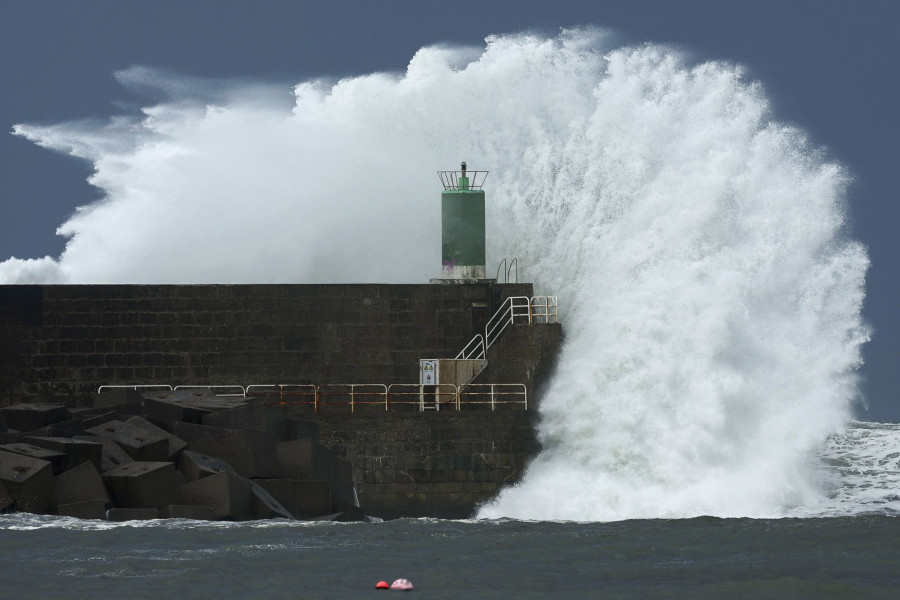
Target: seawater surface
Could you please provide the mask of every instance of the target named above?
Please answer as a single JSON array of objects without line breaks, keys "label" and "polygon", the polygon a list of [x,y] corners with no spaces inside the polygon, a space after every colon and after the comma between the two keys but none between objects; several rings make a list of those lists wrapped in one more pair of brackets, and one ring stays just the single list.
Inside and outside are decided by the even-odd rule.
[{"label": "seawater surface", "polygon": [[364,523],[303,523],[280,521],[241,523],[206,523],[176,520],[118,524],[16,514],[0,516],[0,547],[4,556],[2,596],[24,598],[363,598],[398,593],[375,590],[375,582],[403,577],[414,582],[416,598],[894,598],[900,582],[900,519],[884,515],[798,519],[727,519],[713,518],[633,520],[606,523],[503,520],[451,521],[420,519]]}]

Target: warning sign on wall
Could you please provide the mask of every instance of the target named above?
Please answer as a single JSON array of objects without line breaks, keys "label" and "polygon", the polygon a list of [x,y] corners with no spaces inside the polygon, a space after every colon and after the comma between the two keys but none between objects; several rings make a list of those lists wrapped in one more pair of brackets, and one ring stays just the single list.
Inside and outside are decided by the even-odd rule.
[{"label": "warning sign on wall", "polygon": [[438,360],[434,359],[420,359],[420,385],[437,385],[439,380],[438,375]]}]

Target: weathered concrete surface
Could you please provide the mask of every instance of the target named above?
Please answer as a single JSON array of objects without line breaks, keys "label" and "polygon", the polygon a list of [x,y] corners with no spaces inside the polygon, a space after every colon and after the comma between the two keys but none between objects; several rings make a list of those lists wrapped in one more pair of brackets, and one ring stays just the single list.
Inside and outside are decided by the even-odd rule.
[{"label": "weathered concrete surface", "polygon": [[126,508],[150,508],[161,509],[168,505],[183,504],[176,477],[175,466],[169,462],[148,462],[134,461],[103,473],[102,477],[116,506]]},{"label": "weathered concrete surface", "polygon": [[76,436],[75,440],[100,444],[102,449],[100,471],[107,471],[117,467],[134,461],[134,459],[126,452],[110,437],[85,435],[87,436]]},{"label": "weathered concrete surface", "polygon": [[55,475],[62,472],[66,462],[67,458],[65,454],[23,442],[18,442],[0,446],[0,450],[47,461],[51,464],[53,474]]},{"label": "weathered concrete surface", "polygon": [[191,446],[194,451],[223,459],[241,475],[253,478],[275,478],[279,476],[276,455],[276,447],[275,436],[269,431],[239,430],[237,431],[228,431],[218,436],[195,441]]},{"label": "weathered concrete surface", "polygon": [[53,487],[53,478],[51,462],[6,451],[0,450],[0,481],[13,498],[16,510],[39,513],[46,512],[55,502]]},{"label": "weathered concrete surface", "polygon": [[11,493],[7,490],[6,486],[2,482],[0,479],[0,514],[13,510],[14,506],[14,499]]},{"label": "weathered concrete surface", "polygon": [[187,446],[187,442],[163,429],[138,416],[134,416],[125,421],[124,425],[149,434],[155,436],[167,439],[168,445],[166,457],[164,460],[174,461]]},{"label": "weathered concrete surface", "polygon": [[28,402],[38,396],[70,406],[91,405],[99,385],[146,383],[230,384],[273,383],[418,382],[418,359],[426,357],[452,357],[465,346],[507,295],[532,296],[531,284],[413,285],[2,285],[0,288],[0,366],[0,403]]},{"label": "weathered concrete surface", "polygon": [[53,482],[56,502],[61,505],[66,504],[72,504],[91,501],[98,501],[102,503],[105,510],[111,502],[105,486],[100,474],[90,461],[86,461],[78,466],[56,476]]},{"label": "weathered concrete surface", "polygon": [[[345,406],[331,406],[316,416],[311,405],[288,407],[289,420],[268,409],[238,409],[230,416],[214,412],[260,402],[214,399],[207,390],[144,393],[122,390],[96,395],[97,385],[144,383],[239,384],[279,382],[326,384],[356,382],[417,383],[419,358],[454,356],[484,324],[506,295],[531,295],[531,286],[477,285],[431,286],[331,285],[319,286],[0,286],[0,404],[45,398],[47,402],[67,405],[75,418],[33,428],[43,437],[67,437],[108,424],[124,423],[137,414],[211,456],[207,440],[236,434],[208,428],[211,423],[235,429],[263,429],[276,440],[308,439],[319,442],[338,458],[307,469],[326,479],[330,514],[354,512],[346,505],[354,497],[350,474],[356,478],[362,503],[376,516],[468,516],[476,503],[492,497],[502,485],[517,481],[527,460],[537,449],[532,426],[533,410],[526,414],[507,406],[503,413],[443,411],[436,413],[374,411],[349,415]],[[552,366],[562,333],[558,325],[511,326],[489,351],[489,365],[475,383],[520,382],[527,384],[532,409],[538,400],[536,392]],[[239,468],[246,476],[276,478],[282,474],[265,469],[278,459],[254,457],[254,443],[227,461],[251,460]],[[114,456],[118,444],[106,438],[100,468],[120,469]],[[166,437],[166,460],[178,456]],[[16,428],[0,441],[19,442]],[[141,454],[134,448],[137,458],[163,458],[161,454]]]},{"label": "weathered concrete surface", "polygon": [[180,489],[185,504],[209,506],[216,520],[249,520],[254,518],[249,481],[230,472],[220,472],[182,485]]},{"label": "weathered concrete surface", "polygon": [[495,496],[503,486],[516,483],[521,477],[528,462],[539,450],[534,428],[535,412],[506,410],[497,412],[451,411],[373,415],[319,415],[314,417],[320,428],[320,439],[334,454],[347,460],[352,466],[360,503],[368,514],[384,518],[404,516],[427,516],[447,518],[463,518],[471,516],[477,505]]},{"label": "weathered concrete surface", "polygon": [[79,502],[66,504],[59,504],[57,508],[57,515],[83,519],[106,520],[107,504],[100,500],[88,500]]},{"label": "weathered concrete surface", "polygon": [[214,520],[215,516],[211,507],[207,506],[185,505],[169,505],[159,512],[159,518],[165,519],[174,518],[181,519],[204,520]]},{"label": "weathered concrete surface", "polygon": [[69,412],[65,406],[61,405],[42,403],[22,403],[11,406],[0,408],[0,413],[5,418],[8,428],[20,431],[30,431],[39,429],[58,422],[68,420]]},{"label": "weathered concrete surface", "polygon": [[228,472],[237,474],[234,468],[224,460],[219,458],[213,457],[192,451],[184,451],[181,455],[179,461],[179,469],[183,474],[186,482],[191,482],[212,475],[222,472]]},{"label": "weathered concrete surface", "polygon": [[275,441],[283,441],[288,439],[288,424],[284,411],[276,407],[259,404],[255,404],[204,415],[201,422],[205,425],[235,430],[247,429],[272,432]]},{"label": "weathered concrete surface", "polygon": [[107,510],[107,520],[111,521],[122,522],[137,520],[151,520],[159,518],[159,510],[155,508],[117,508]]},{"label": "weathered concrete surface", "polygon": [[330,481],[301,481],[295,480],[292,482],[293,488],[293,512],[296,517],[302,519],[311,519],[321,515],[332,514]]},{"label": "weathered concrete surface", "polygon": [[151,462],[167,461],[169,454],[169,441],[167,437],[156,432],[149,431],[141,427],[130,425],[116,420],[88,429],[86,433],[100,437],[106,437],[114,441],[130,456],[136,461]]},{"label": "weathered concrete surface", "polygon": [[62,437],[23,437],[25,442],[33,445],[64,454],[65,460],[62,471],[66,471],[75,467],[86,461],[90,461],[97,469],[101,469],[103,444]]},{"label": "weathered concrete surface", "polygon": [[294,518],[290,512],[263,487],[253,481],[250,487],[252,512],[255,519],[283,518],[290,519]]}]

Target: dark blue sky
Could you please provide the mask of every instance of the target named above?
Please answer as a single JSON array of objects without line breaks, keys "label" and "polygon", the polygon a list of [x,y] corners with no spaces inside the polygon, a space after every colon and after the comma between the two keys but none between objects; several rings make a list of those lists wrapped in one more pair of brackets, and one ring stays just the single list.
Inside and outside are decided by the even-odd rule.
[{"label": "dark blue sky", "polygon": [[[0,126],[8,133],[16,123],[52,123],[71,119],[108,117],[148,102],[116,83],[114,72],[137,65],[210,78],[246,78],[284,83],[287,100],[293,83],[315,76],[342,76],[381,71],[402,71],[418,48],[439,43],[482,44],[485,35],[530,30],[554,33],[561,27],[596,25],[617,31],[623,43],[659,42],[677,45],[698,60],[722,59],[741,64],[766,88],[776,117],[805,129],[814,143],[824,147],[828,156],[848,167],[855,177],[849,196],[853,235],[868,246],[872,263],[868,276],[865,315],[876,331],[866,348],[865,389],[871,406],[866,419],[900,421],[900,316],[900,275],[897,268],[900,246],[895,230],[900,219],[895,187],[900,119],[895,113],[900,87],[900,2],[889,0],[836,1],[832,0],[686,0],[457,2],[392,1],[376,2],[285,2],[85,0],[66,2],[0,0]],[[96,198],[98,193],[85,182],[91,165],[39,148],[27,140],[7,134],[0,137],[0,260],[60,254],[66,241],[53,232],[75,208]]]}]

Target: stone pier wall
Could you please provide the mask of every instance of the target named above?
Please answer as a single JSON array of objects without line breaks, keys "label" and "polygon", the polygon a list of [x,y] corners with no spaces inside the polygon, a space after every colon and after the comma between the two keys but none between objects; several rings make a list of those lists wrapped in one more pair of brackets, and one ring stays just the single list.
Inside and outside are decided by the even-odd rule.
[{"label": "stone pier wall", "polygon": [[320,443],[351,463],[361,505],[371,514],[386,518],[409,517],[468,518],[477,506],[493,498],[503,487],[519,480],[528,462],[539,449],[534,427],[537,411],[511,410],[488,412],[472,410],[370,415],[295,415],[319,423]]},{"label": "stone pier wall", "polygon": [[134,285],[0,286],[0,406],[38,398],[79,407],[100,384],[166,384],[367,383],[418,383],[418,359],[455,356],[507,295],[531,295],[531,284],[409,285]]}]

